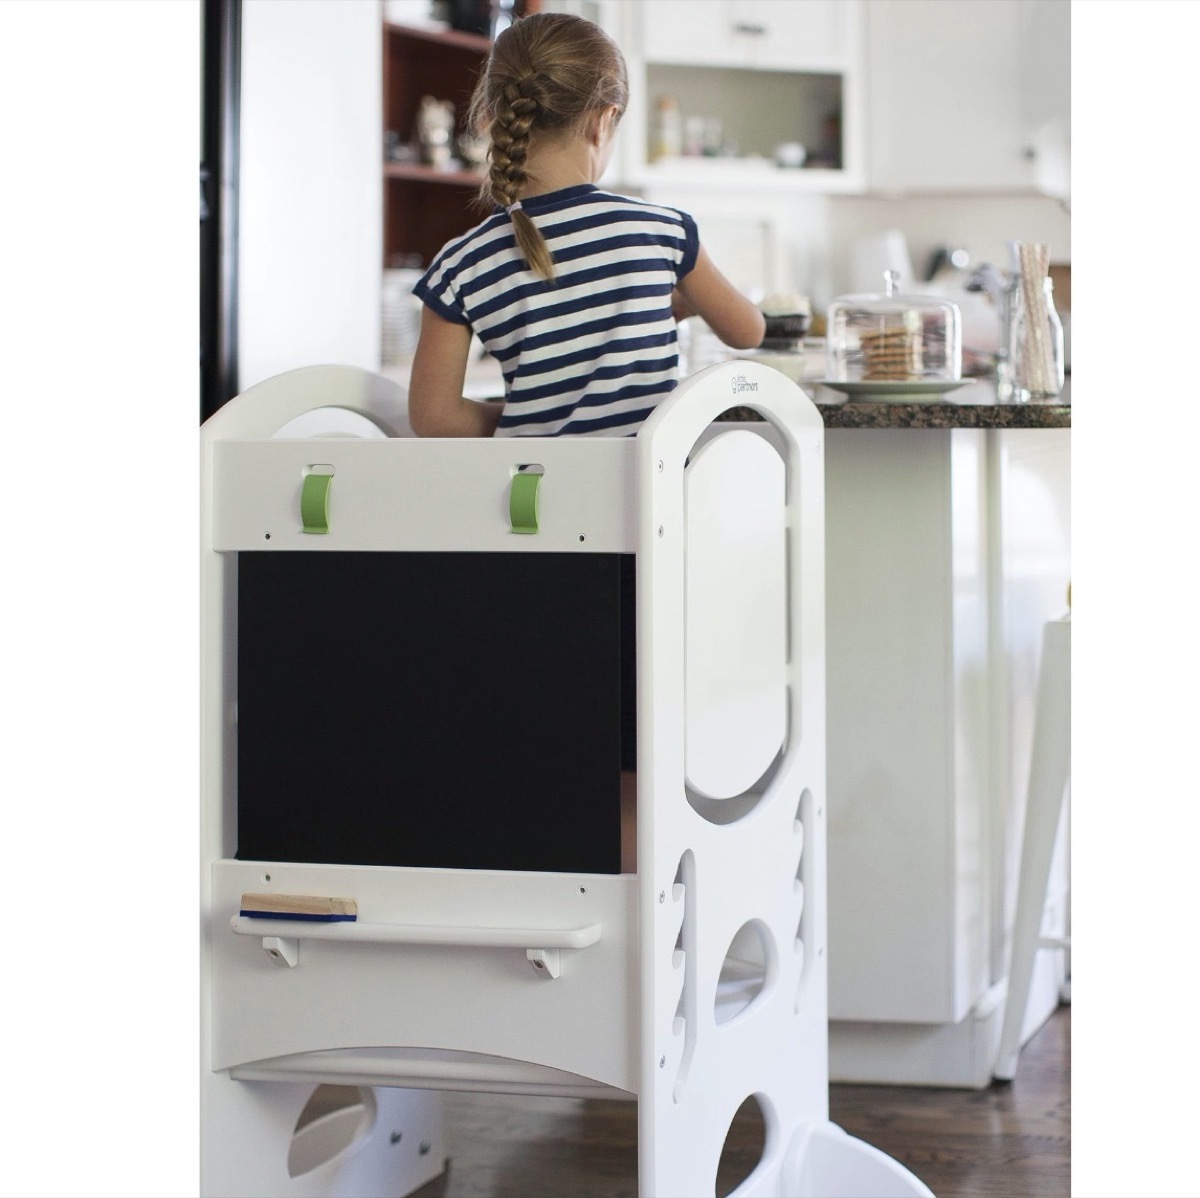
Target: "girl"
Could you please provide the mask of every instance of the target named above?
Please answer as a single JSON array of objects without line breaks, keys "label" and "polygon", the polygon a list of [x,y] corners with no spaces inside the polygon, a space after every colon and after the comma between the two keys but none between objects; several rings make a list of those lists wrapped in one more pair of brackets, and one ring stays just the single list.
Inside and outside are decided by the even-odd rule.
[{"label": "girl", "polygon": [[[596,185],[611,157],[615,132],[629,98],[625,63],[618,47],[596,24],[567,14],[534,14],[515,23],[498,36],[472,100],[469,127],[490,133],[490,174],[480,193],[497,207],[485,221],[444,248],[414,289],[425,306],[410,382],[409,411],[414,432],[422,436],[632,435],[678,380],[677,319],[699,313],[722,341],[733,348],[756,347],[764,335],[763,316],[718,271],[700,246],[694,220],[681,211],[602,191]],[[501,365],[506,393],[504,405],[466,401],[461,391],[473,332]]]},{"label": "girl", "polygon": [[[627,73],[621,51],[597,25],[566,14],[534,14],[515,23],[498,36],[472,100],[469,127],[490,133],[490,174],[480,193],[497,207],[489,218],[444,248],[414,289],[423,303],[421,332],[410,379],[409,414],[413,430],[420,436],[483,436],[632,435],[678,381],[677,319],[699,313],[726,344],[740,349],[758,346],[765,330],[761,312],[720,275],[699,243],[695,222],[684,212],[602,191],[596,185],[611,157],[616,128],[628,101]],[[621,712],[621,870],[636,870],[636,721],[633,558],[622,556],[620,571],[622,617]],[[461,393],[473,333],[501,365],[506,391],[504,404],[470,402]]]}]

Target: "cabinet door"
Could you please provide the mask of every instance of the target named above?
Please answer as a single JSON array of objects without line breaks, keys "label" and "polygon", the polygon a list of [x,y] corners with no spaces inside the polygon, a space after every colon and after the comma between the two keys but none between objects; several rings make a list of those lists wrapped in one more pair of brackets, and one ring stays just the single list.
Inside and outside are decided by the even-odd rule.
[{"label": "cabinet door", "polygon": [[834,70],[844,68],[850,57],[852,40],[851,27],[854,4],[843,0],[791,0],[787,3],[773,3],[762,0],[732,0],[729,6],[730,41],[745,58],[748,65],[769,69]]},{"label": "cabinet door", "polygon": [[643,51],[647,60],[653,62],[735,66],[744,65],[738,47],[729,45],[730,7],[728,0],[707,0],[703,4],[691,0],[644,0],[639,6],[642,22]]},{"label": "cabinet door", "polygon": [[834,70],[845,66],[852,48],[852,19],[858,0],[700,0],[640,0],[645,56],[650,62],[792,70]]},{"label": "cabinet door", "polygon": [[[921,190],[957,190],[1031,188],[1036,178],[1024,121],[1021,91],[1024,17],[1020,0],[973,0],[969,3],[947,3],[943,0],[888,0],[867,5],[870,96],[870,175],[875,187]],[[1067,69],[1069,53],[1064,55],[1063,70]]]}]

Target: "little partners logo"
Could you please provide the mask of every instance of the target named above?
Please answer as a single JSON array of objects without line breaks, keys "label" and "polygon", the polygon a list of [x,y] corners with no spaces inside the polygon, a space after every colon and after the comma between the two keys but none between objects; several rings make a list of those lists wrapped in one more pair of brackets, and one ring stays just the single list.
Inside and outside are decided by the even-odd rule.
[{"label": "little partners logo", "polygon": [[758,383],[749,380],[743,375],[740,374],[733,377],[731,381],[733,394],[739,394],[745,392],[753,392],[758,390]]}]

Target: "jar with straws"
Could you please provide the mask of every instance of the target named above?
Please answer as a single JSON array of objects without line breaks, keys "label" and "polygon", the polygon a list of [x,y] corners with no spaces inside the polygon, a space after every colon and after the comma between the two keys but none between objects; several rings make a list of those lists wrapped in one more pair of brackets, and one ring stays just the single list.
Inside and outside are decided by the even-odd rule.
[{"label": "jar with straws", "polygon": [[1053,302],[1053,284],[1048,275],[1049,245],[1013,242],[1012,246],[1015,264],[1015,276],[1010,294],[1010,311],[1008,315],[1008,370],[1013,399],[1023,401],[1055,398],[1062,392],[1065,381],[1065,363],[1063,330]]}]

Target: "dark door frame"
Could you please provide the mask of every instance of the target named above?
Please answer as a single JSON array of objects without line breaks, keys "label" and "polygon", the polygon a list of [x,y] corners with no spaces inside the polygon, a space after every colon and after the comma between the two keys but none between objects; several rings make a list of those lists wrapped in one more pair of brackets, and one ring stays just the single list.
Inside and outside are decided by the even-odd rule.
[{"label": "dark door frame", "polygon": [[202,119],[200,181],[200,420],[211,415],[238,392],[237,297],[238,273],[238,178],[240,127],[241,0],[203,0]]}]

